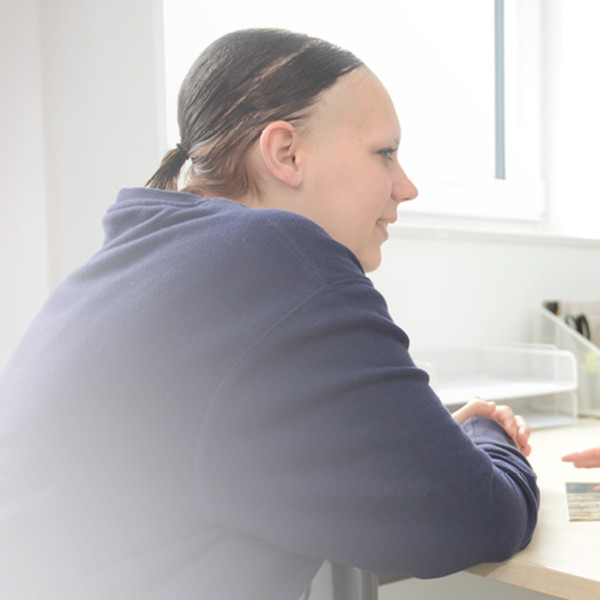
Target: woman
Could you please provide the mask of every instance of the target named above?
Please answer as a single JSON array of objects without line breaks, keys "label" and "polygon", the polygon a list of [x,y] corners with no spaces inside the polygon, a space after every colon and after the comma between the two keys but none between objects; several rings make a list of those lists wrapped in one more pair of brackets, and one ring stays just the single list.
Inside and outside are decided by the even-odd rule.
[{"label": "woman", "polygon": [[202,53],[182,85],[179,101],[180,144],[167,154],[146,188],[123,190],[105,217],[106,238],[102,249],[53,293],[16,351],[0,382],[0,565],[0,597],[19,598],[269,599],[298,600],[325,559],[388,575],[441,576],[483,561],[504,560],[529,542],[536,522],[538,498],[535,476],[527,462],[529,429],[508,409],[477,400],[450,416],[408,354],[408,336],[392,322],[384,301],[364,274],[380,265],[380,249],[399,204],[418,194],[396,160],[401,130],[389,96],[379,81],[356,57],[325,42],[281,30],[251,30],[228,34]]}]

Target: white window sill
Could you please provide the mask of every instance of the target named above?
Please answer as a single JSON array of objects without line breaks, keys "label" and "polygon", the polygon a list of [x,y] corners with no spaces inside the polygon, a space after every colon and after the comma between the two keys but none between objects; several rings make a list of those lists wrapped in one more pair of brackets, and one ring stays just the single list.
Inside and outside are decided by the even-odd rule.
[{"label": "white window sill", "polygon": [[511,243],[577,247],[600,248],[600,238],[581,237],[545,230],[545,222],[520,224],[501,222],[497,223],[479,219],[468,219],[444,217],[422,217],[403,213],[400,205],[398,221],[389,228],[390,239],[422,239],[456,241],[470,241],[496,243]]}]

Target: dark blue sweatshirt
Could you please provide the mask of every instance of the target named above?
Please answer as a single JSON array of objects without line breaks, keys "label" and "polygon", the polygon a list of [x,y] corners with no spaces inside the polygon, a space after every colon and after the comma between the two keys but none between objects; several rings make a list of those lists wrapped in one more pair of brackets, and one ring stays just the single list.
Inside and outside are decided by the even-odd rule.
[{"label": "dark blue sweatshirt", "polygon": [[472,419],[462,428],[451,417],[409,355],[407,335],[391,320],[385,303],[352,254],[311,221],[286,211],[253,210],[231,201],[144,189],[123,190],[105,217],[106,240],[101,250],[54,291],[13,355],[0,380],[0,598],[59,600],[143,599],[298,600],[325,558],[383,575],[443,576],[481,562],[505,560],[529,542],[536,522],[538,494],[533,471],[498,425],[488,419]]}]

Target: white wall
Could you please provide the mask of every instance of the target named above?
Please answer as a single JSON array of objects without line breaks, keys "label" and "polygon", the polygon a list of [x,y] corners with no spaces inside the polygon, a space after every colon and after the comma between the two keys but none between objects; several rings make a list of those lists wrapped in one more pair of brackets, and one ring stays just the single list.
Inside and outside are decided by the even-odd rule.
[{"label": "white wall", "polygon": [[0,180],[2,184],[0,207],[0,367],[51,288],[100,246],[102,239],[101,217],[121,186],[143,185],[155,170],[164,147],[164,106],[160,2],[156,0],[0,0],[0,74],[2,85],[0,100]]},{"label": "white wall", "polygon": [[405,328],[411,339],[411,347],[414,355],[425,354],[429,351],[476,347],[482,344],[497,344],[529,341],[533,310],[545,300],[600,298],[600,241],[587,241],[571,238],[517,233],[424,228],[400,226],[394,229],[385,247],[382,267],[372,275],[373,281],[385,296],[394,319]]},{"label": "white wall", "polygon": [[0,366],[6,357],[12,344],[19,337],[47,290],[46,237],[43,140],[40,29],[37,2],[33,0],[0,0],[0,79],[1,83],[0,102],[0,348]]},{"label": "white wall", "polygon": [[49,276],[51,285],[55,284],[99,247],[102,240],[101,217],[121,187],[144,184],[156,168],[164,135],[163,95],[158,93],[163,80],[160,42],[160,3],[154,0],[38,0],[41,28],[46,179],[49,249]]}]

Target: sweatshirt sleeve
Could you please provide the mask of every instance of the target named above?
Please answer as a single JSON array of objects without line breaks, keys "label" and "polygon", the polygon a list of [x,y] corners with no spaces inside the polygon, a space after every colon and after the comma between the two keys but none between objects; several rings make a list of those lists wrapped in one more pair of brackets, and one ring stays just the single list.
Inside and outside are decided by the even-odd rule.
[{"label": "sweatshirt sleeve", "polygon": [[535,475],[528,463],[494,421],[477,418],[458,426],[429,386],[427,375],[415,366],[408,352],[408,337],[391,321],[384,300],[365,280],[326,286],[265,332],[228,373],[205,418],[198,445],[198,484],[203,504],[212,519],[222,525],[298,553],[362,568],[380,575],[410,575],[423,578],[443,576],[479,563],[505,560],[529,543],[537,519],[538,497]]}]

